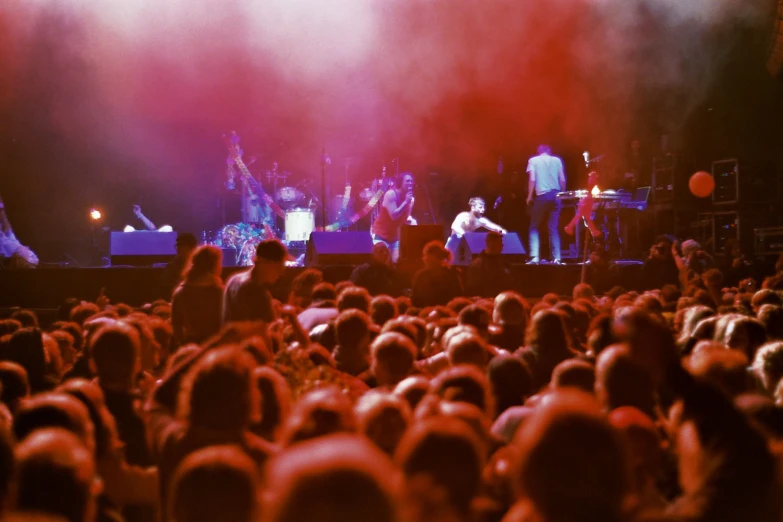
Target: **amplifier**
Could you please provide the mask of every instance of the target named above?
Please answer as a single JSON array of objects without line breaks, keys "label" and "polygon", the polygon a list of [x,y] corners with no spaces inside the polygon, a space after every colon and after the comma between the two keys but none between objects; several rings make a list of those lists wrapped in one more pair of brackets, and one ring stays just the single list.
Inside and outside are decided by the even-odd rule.
[{"label": "amplifier", "polygon": [[783,253],[783,227],[768,227],[764,228],[758,228],[754,230],[754,251],[755,255],[775,255]]},{"label": "amplifier", "polygon": [[679,202],[691,202],[696,199],[689,191],[688,182],[694,170],[692,160],[686,156],[669,154],[663,157],[654,159],[653,164],[651,195],[652,202],[656,204]]},{"label": "amplifier", "polygon": [[[764,205],[758,205],[752,208],[742,208],[738,210],[704,213],[700,215],[700,221],[693,223],[704,227],[704,236],[700,236],[702,245],[705,249],[710,250],[716,254],[723,254],[726,242],[730,239],[740,240],[744,251],[749,252],[753,249],[758,250],[758,230],[783,230],[783,227],[761,228],[765,225],[778,225],[778,220],[770,216],[775,216],[771,209]],[[704,226],[706,221],[711,221],[712,226]]]},{"label": "amplifier", "polygon": [[779,201],[779,175],[777,167],[771,162],[750,161],[737,159],[729,159],[712,162],[712,174],[715,181],[715,187],[712,198],[714,204],[719,205],[745,204],[762,202],[767,203]]}]

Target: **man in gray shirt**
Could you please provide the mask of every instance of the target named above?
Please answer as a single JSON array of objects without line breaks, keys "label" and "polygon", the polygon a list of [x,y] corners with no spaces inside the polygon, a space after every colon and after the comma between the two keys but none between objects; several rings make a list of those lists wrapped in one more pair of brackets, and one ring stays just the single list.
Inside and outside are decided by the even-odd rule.
[{"label": "man in gray shirt", "polygon": [[549,240],[553,264],[561,264],[560,241],[558,228],[559,224],[559,212],[556,200],[556,193],[565,190],[566,183],[562,159],[551,155],[551,148],[547,145],[540,145],[537,150],[538,155],[530,158],[527,168],[529,176],[527,204],[532,205],[529,235],[530,259],[528,264],[536,264],[540,263],[539,250],[539,228],[546,219],[549,235]]},{"label": "man in gray shirt", "polygon": [[257,247],[254,265],[251,269],[233,275],[226,284],[223,301],[223,324],[236,321],[249,321],[262,320],[268,322],[273,321],[277,315],[274,308],[270,288],[282,275],[286,267],[285,263],[289,256],[286,247],[276,239],[263,240]]}]

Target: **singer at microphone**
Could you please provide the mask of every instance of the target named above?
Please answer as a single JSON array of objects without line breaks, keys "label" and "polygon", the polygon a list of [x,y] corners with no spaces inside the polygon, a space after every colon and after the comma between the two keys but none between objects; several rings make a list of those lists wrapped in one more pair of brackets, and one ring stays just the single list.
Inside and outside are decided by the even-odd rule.
[{"label": "singer at microphone", "polygon": [[411,216],[414,201],[413,192],[415,181],[411,172],[401,174],[398,186],[387,190],[383,197],[378,216],[372,224],[371,231],[374,244],[383,243],[387,245],[392,255],[392,259],[395,263],[399,256],[400,229],[403,224],[417,224]]}]

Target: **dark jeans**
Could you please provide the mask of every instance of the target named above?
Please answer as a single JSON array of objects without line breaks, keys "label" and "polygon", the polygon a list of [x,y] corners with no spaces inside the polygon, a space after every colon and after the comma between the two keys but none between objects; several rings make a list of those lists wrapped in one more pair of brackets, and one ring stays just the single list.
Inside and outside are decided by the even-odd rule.
[{"label": "dark jeans", "polygon": [[556,201],[556,194],[559,192],[555,190],[535,197],[532,207],[529,234],[530,257],[538,259],[540,257],[539,236],[539,227],[546,221],[549,234],[549,240],[552,257],[555,260],[561,260],[559,229],[559,217],[560,211]]}]

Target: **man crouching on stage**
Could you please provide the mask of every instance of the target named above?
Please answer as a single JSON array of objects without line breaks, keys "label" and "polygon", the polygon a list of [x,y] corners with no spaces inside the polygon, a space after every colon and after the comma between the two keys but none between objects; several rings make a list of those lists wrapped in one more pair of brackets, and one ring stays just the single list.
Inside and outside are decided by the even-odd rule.
[{"label": "man crouching on stage", "polygon": [[383,196],[379,214],[372,224],[371,231],[374,244],[383,243],[389,248],[393,262],[397,261],[399,256],[400,234],[400,229],[403,224],[415,225],[416,221],[411,216],[414,200],[413,196],[414,180],[412,173],[406,172],[400,176],[400,187],[388,190]]},{"label": "man crouching on stage", "polygon": [[451,234],[445,246],[452,254],[452,259],[456,259],[460,240],[466,232],[473,232],[482,227],[490,231],[506,234],[506,230],[483,216],[486,207],[485,202],[481,197],[474,197],[469,200],[470,211],[463,211],[457,215],[451,226]]}]

